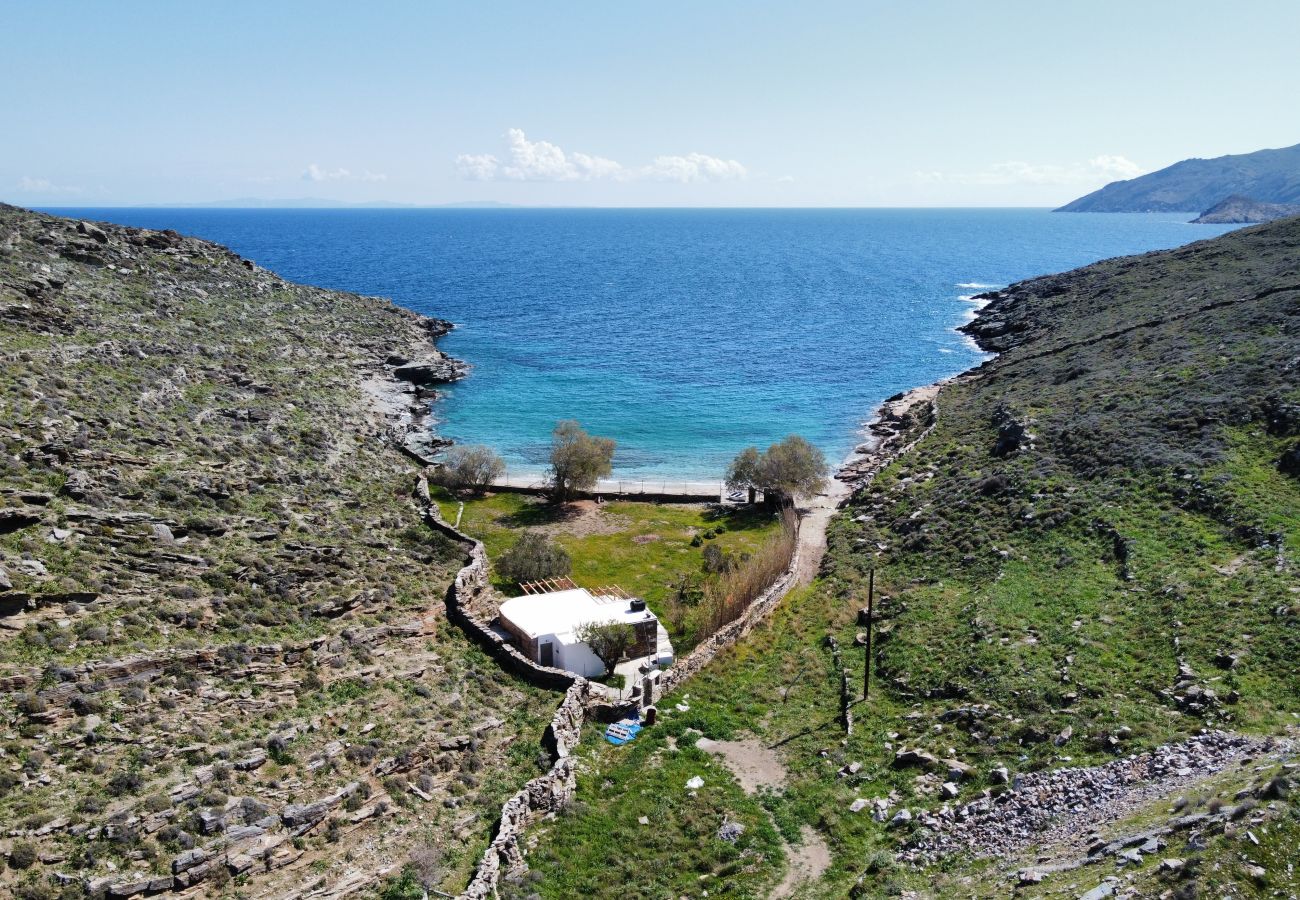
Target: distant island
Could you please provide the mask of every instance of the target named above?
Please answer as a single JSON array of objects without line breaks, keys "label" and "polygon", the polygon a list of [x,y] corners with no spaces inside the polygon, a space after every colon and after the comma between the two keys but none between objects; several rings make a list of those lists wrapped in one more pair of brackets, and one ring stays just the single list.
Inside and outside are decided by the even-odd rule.
[{"label": "distant island", "polygon": [[1252,153],[1224,156],[1212,159],[1187,159],[1157,171],[1129,180],[1115,182],[1058,208],[1057,212],[1194,212],[1207,211],[1231,197],[1249,198],[1251,202],[1267,204],[1300,204],[1300,144],[1286,148],[1261,150]]},{"label": "distant island", "polygon": [[1192,220],[1193,224],[1250,224],[1267,222],[1300,214],[1300,204],[1265,203],[1239,195],[1233,195],[1205,211],[1197,219]]}]

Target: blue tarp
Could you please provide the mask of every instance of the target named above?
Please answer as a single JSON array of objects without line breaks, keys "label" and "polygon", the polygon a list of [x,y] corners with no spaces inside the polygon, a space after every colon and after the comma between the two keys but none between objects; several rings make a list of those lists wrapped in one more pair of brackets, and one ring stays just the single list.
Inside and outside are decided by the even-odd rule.
[{"label": "blue tarp", "polygon": [[633,740],[642,727],[636,720],[624,720],[607,726],[605,738],[610,744],[621,745]]}]

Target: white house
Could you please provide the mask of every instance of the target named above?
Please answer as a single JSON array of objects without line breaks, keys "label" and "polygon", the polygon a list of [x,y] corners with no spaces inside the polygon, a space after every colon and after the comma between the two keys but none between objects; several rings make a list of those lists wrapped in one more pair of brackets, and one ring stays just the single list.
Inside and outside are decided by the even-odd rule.
[{"label": "white house", "polygon": [[[633,627],[636,637],[630,656],[634,658],[649,658],[662,668],[673,662],[673,649],[666,631],[641,599],[628,596],[618,588],[605,588],[594,594],[565,580],[547,585],[524,585],[530,593],[505,601],[499,609],[499,622],[503,629],[514,637],[523,653],[537,663],[562,669],[587,677],[601,676],[606,667],[590,648],[576,637],[576,632],[585,624],[627,623]],[[556,590],[540,590],[547,586],[560,588]]]}]

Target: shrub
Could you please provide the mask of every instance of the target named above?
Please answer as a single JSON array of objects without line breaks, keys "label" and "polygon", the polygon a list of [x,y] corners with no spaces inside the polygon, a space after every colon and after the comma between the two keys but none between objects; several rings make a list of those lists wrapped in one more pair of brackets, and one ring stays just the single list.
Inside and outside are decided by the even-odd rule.
[{"label": "shrub", "polygon": [[631,625],[620,622],[598,623],[591,622],[580,625],[575,634],[578,639],[589,646],[592,651],[604,664],[607,671],[613,672],[614,667],[634,644],[635,632]]},{"label": "shrub", "polygon": [[516,583],[528,582],[567,575],[571,570],[571,561],[566,551],[552,542],[541,532],[526,531],[513,546],[498,558],[495,569],[500,576]]},{"label": "shrub", "polygon": [[19,841],[13,845],[10,851],[8,863],[10,867],[16,870],[22,870],[31,867],[37,860],[37,852],[35,846],[29,842]]},{"label": "shrub", "polygon": [[436,474],[436,481],[451,490],[468,490],[480,493],[504,474],[506,467],[501,458],[488,447],[479,445],[469,446],[456,445],[444,452],[442,464]]},{"label": "shrub", "polygon": [[797,521],[792,510],[787,507],[782,514],[782,531],[751,556],[744,559],[716,581],[705,588],[705,599],[708,609],[708,633],[712,633],[735,619],[755,600],[773,585],[789,567],[797,545]]}]

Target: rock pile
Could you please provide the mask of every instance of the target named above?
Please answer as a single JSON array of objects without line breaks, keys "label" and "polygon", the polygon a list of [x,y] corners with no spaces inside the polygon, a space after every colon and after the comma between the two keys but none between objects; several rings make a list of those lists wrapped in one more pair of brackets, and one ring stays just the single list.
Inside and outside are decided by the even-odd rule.
[{"label": "rock pile", "polygon": [[1074,767],[1012,776],[1010,786],[960,806],[945,805],[935,814],[927,813],[917,819],[925,827],[900,855],[901,860],[927,864],[953,853],[972,853],[979,856],[1004,856],[1067,834],[1083,840],[1087,828],[1220,771],[1240,760],[1269,750],[1270,740],[1211,730],[1179,743],[1092,767]]}]

